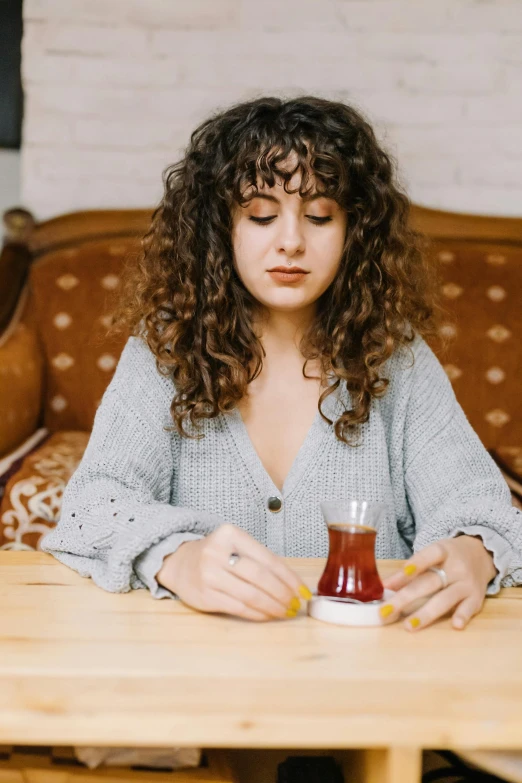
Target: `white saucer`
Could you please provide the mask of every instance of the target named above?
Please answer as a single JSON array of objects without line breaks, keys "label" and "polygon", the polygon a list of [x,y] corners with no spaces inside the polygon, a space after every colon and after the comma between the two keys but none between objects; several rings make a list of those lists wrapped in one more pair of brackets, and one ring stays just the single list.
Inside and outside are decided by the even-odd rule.
[{"label": "white saucer", "polygon": [[315,594],[308,602],[307,614],[318,620],[328,623],[351,626],[381,626],[382,622],[379,611],[384,604],[393,599],[396,592],[385,588],[383,599],[375,603],[366,603],[356,604],[329,599],[328,597]]}]

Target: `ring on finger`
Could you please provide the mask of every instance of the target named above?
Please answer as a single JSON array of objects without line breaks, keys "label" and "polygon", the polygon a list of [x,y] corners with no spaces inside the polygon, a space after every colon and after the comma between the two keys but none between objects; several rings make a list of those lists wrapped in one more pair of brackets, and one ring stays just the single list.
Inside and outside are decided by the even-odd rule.
[{"label": "ring on finger", "polygon": [[235,552],[234,552],[230,554],[228,561],[229,565],[232,567],[236,565],[240,558],[239,554]]},{"label": "ring on finger", "polygon": [[436,567],[430,567],[428,570],[433,572],[437,574],[440,579],[441,584],[440,590],[444,589],[448,586],[449,582],[447,575],[444,569]]}]

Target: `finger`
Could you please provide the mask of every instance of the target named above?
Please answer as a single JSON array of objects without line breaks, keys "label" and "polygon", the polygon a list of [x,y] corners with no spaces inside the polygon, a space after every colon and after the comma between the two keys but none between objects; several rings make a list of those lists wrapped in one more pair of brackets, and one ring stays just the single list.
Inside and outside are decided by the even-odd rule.
[{"label": "finger", "polygon": [[266,547],[257,541],[245,531],[235,526],[231,538],[232,545],[240,554],[248,556],[270,569],[278,578],[288,586],[294,595],[303,595],[303,597],[311,597],[311,595],[305,595],[301,589],[302,585],[302,581],[286,564],[283,559],[277,556]]},{"label": "finger", "polygon": [[380,612],[382,618],[391,622],[397,619],[398,615],[413,602],[440,592],[440,579],[436,573],[430,572],[420,574],[401,589],[385,604],[381,607]]},{"label": "finger", "polygon": [[415,554],[406,562],[401,570],[384,580],[383,584],[386,588],[397,591],[410,582],[415,577],[432,567],[443,563],[447,556],[447,551],[444,546],[443,542],[439,541],[426,547]]},{"label": "finger", "polygon": [[228,566],[226,570],[234,576],[263,591],[281,606],[285,611],[292,606],[297,610],[300,606],[300,599],[292,589],[268,568],[252,558],[245,556],[241,556],[234,566]]},{"label": "finger", "polygon": [[441,617],[448,613],[462,599],[465,592],[465,585],[462,583],[455,583],[440,591],[429,600],[422,608],[411,615],[404,622],[404,626],[407,630],[412,631],[420,630],[428,626]]},{"label": "finger", "polygon": [[397,591],[407,584],[411,579],[412,577],[406,575],[402,569],[389,576],[382,580],[383,585],[385,589],[389,589],[395,591]]},{"label": "finger", "polygon": [[460,630],[464,629],[474,615],[478,614],[481,610],[485,599],[480,600],[475,596],[469,596],[459,604],[452,618],[452,625],[455,629]]},{"label": "finger", "polygon": [[215,613],[223,613],[249,620],[260,622],[265,622],[273,619],[273,617],[243,604],[241,601],[225,593],[215,590],[210,590],[206,599],[204,611]]},{"label": "finger", "polygon": [[[210,589],[223,593],[239,601],[246,606],[256,611],[273,618],[280,617],[284,617],[290,609],[290,602],[282,603],[276,600],[259,587],[238,577],[224,569],[214,574],[209,574],[207,578],[207,584]],[[293,612],[300,607],[295,606]]]}]

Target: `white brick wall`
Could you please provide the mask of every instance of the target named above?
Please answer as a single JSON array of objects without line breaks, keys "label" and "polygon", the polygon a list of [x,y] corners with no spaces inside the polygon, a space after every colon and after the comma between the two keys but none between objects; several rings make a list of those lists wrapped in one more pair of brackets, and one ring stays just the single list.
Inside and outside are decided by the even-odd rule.
[{"label": "white brick wall", "polygon": [[161,170],[179,157],[194,127],[211,111],[263,93],[290,96],[307,92],[344,100],[361,109],[372,122],[382,142],[398,161],[400,178],[414,202],[437,208],[488,214],[522,215],[522,0],[279,0],[24,0],[23,78],[26,96],[22,154],[22,201],[41,218],[81,208],[151,206],[161,197]]},{"label": "white brick wall", "polygon": [[[0,214],[11,207],[19,205],[20,197],[20,189],[19,185],[20,175],[20,155],[17,150],[5,149],[0,149]],[[3,235],[3,226],[0,225],[0,241]]]}]

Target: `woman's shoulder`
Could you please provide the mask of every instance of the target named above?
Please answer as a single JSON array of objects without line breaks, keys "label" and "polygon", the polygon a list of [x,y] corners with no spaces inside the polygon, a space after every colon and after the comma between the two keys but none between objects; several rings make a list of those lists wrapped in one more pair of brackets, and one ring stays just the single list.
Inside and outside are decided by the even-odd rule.
[{"label": "woman's shoulder", "polygon": [[147,342],[146,333],[141,332],[136,335],[130,335],[127,339],[120,355],[119,366],[128,367],[134,366],[138,371],[150,372],[155,361],[155,357]]},{"label": "woman's shoulder", "polygon": [[441,363],[433,350],[424,338],[416,332],[413,341],[398,346],[392,355],[382,366],[380,376],[389,379],[387,391],[381,400],[383,405],[387,407],[399,407],[405,404],[413,396],[420,396],[427,397],[435,394],[443,398],[451,399],[453,395],[451,383]]},{"label": "woman's shoulder", "polygon": [[144,332],[129,336],[123,348],[112,379],[107,390],[117,391],[124,394],[126,399],[140,403],[167,401],[170,403],[175,392],[175,387],[172,377],[161,372],[158,366],[157,358],[149,346]]},{"label": "woman's shoulder", "polygon": [[398,384],[413,383],[415,378],[428,374],[444,372],[441,364],[433,350],[426,341],[419,333],[415,333],[411,342],[400,344],[389,358],[383,365],[381,374]]}]

